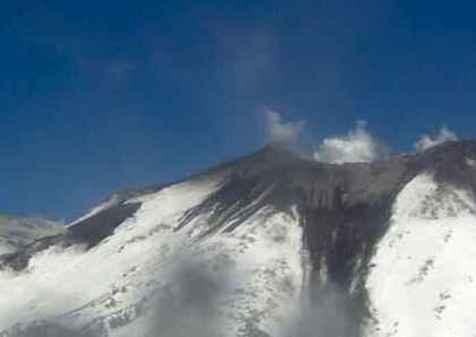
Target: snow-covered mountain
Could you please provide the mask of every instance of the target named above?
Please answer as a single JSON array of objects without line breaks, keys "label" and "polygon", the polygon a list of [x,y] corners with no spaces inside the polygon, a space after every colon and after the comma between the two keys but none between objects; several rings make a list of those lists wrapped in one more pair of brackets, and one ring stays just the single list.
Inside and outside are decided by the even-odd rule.
[{"label": "snow-covered mountain", "polygon": [[46,220],[39,218],[15,217],[13,216],[0,214],[0,255],[4,254],[11,253],[40,238],[53,235],[58,234],[64,231],[64,226],[56,222]]},{"label": "snow-covered mountain", "polygon": [[474,336],[476,297],[476,142],[448,142],[417,155],[402,155],[378,162],[335,165],[306,160],[276,146],[269,146],[252,155],[217,167],[176,184],[117,194],[69,226],[66,233],[46,237],[0,259],[0,336],[41,336],[188,337],[195,336],[347,337],[362,336],[369,337]]}]

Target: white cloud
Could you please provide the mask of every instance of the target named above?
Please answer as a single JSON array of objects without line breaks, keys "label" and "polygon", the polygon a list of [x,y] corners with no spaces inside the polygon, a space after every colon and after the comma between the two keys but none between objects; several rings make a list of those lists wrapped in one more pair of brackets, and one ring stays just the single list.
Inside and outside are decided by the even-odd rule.
[{"label": "white cloud", "polygon": [[430,148],[448,141],[454,141],[458,140],[457,135],[446,127],[442,127],[438,132],[431,135],[426,134],[421,136],[419,140],[415,144],[415,149],[417,153],[422,152]]},{"label": "white cloud", "polygon": [[387,148],[367,131],[365,121],[358,121],[354,129],[350,130],[347,135],[341,136],[336,136],[324,139],[318,150],[314,152],[314,158],[319,161],[340,164],[348,162],[370,162],[387,156],[389,152]]},{"label": "white cloud", "polygon": [[278,143],[291,144],[297,142],[301,134],[304,129],[305,123],[304,121],[288,122],[283,120],[281,115],[277,112],[268,109],[265,111],[266,117],[266,126],[267,134],[269,141],[273,143]]}]

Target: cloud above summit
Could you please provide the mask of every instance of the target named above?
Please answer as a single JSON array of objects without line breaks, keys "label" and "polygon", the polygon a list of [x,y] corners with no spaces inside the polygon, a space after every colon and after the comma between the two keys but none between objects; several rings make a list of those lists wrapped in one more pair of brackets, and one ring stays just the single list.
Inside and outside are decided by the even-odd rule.
[{"label": "cloud above summit", "polygon": [[[343,134],[332,134],[323,138],[312,150],[312,158],[317,161],[335,164],[352,163],[359,163],[371,162],[388,158],[393,151],[386,144],[386,143],[374,135],[368,128],[367,122],[363,120],[358,120],[350,130]],[[309,145],[303,144],[303,138],[313,138],[306,129],[307,121],[301,119],[289,120],[285,118],[283,114],[274,110],[267,108],[262,112],[264,113],[266,140],[271,143],[284,145],[302,149]],[[431,133],[423,134],[413,143],[415,153],[420,153],[428,149],[449,141],[456,141],[459,139],[456,133],[445,126]],[[311,140],[311,144],[317,142]]]},{"label": "cloud above summit", "polygon": [[360,121],[345,135],[326,137],[314,152],[314,159],[318,161],[340,164],[351,162],[369,162],[387,157],[389,154],[389,149],[380,141],[371,134],[367,129],[367,123],[364,121]]},{"label": "cloud above summit", "polygon": [[[351,162],[369,162],[387,157],[390,151],[384,144],[370,133],[367,129],[367,123],[364,121],[358,121],[355,126],[344,135],[336,135],[325,138],[312,153],[312,157],[317,161],[339,164]],[[298,144],[305,130],[306,121],[302,120],[292,121],[285,120],[282,114],[268,108],[264,110],[267,141],[284,145],[294,145]]]}]

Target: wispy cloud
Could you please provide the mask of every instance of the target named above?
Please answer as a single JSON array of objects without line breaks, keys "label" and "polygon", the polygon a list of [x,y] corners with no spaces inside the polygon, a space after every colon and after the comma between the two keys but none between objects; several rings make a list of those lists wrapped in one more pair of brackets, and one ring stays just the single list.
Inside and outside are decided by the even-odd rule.
[{"label": "wispy cloud", "polygon": [[289,144],[293,144],[297,142],[304,129],[305,125],[305,121],[298,121],[292,122],[286,121],[282,118],[281,114],[269,109],[265,109],[266,124],[266,128],[268,140],[273,143]]},{"label": "wispy cloud", "polygon": [[314,153],[314,158],[319,161],[340,164],[348,162],[370,162],[388,156],[389,152],[388,148],[381,142],[374,137],[367,129],[367,123],[364,121],[359,121],[354,128],[349,131],[347,135],[339,136],[335,136],[324,139],[317,149]]},{"label": "wispy cloud", "polygon": [[445,126],[436,132],[432,134],[425,134],[421,136],[414,146],[417,153],[420,153],[430,148],[448,141],[455,141],[459,139],[456,134]]}]

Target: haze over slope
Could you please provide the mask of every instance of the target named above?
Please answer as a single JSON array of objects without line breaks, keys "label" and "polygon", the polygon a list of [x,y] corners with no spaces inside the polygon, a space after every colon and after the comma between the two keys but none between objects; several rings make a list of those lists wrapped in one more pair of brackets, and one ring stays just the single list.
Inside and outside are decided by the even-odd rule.
[{"label": "haze over slope", "polygon": [[27,218],[15,217],[8,215],[4,215],[0,214],[0,255],[13,252],[37,239],[47,236],[58,234],[64,231],[63,225],[55,222],[37,218]]}]

